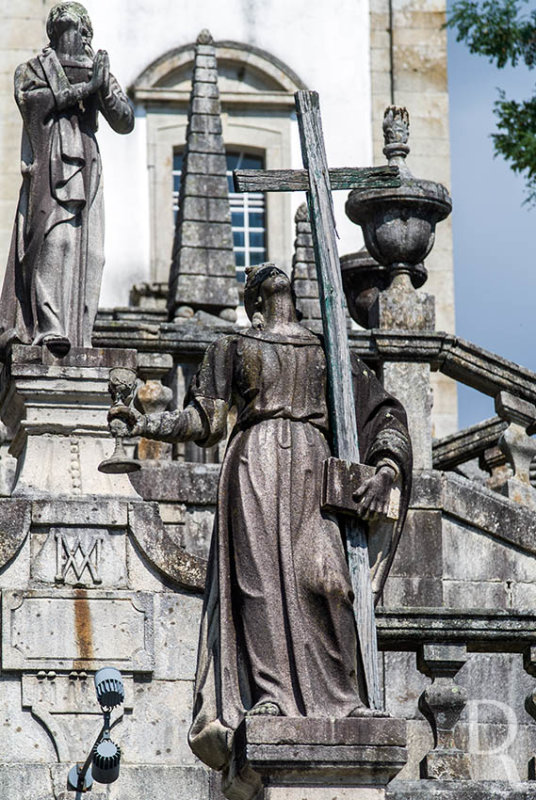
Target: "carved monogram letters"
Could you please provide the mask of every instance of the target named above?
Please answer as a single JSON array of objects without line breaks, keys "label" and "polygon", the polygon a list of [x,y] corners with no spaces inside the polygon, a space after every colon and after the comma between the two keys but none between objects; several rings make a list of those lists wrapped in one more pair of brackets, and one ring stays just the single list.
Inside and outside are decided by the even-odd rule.
[{"label": "carved monogram letters", "polygon": [[56,547],[56,571],[55,582],[64,584],[68,575],[71,570],[78,581],[83,580],[87,570],[87,577],[90,577],[94,585],[102,584],[102,579],[99,572],[104,538],[101,534],[96,534],[90,537],[68,536],[63,530],[55,533]]}]

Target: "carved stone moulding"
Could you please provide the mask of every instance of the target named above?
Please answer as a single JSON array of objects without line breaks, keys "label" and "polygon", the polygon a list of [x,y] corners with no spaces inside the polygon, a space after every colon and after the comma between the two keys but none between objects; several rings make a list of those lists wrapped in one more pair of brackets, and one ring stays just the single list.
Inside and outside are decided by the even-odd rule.
[{"label": "carved stone moulding", "polygon": [[2,593],[2,670],[9,671],[50,670],[95,670],[109,664],[131,673],[151,673],[154,665],[154,616],[152,596],[146,593],[122,591],[108,591],[77,589],[44,589],[40,590],[7,590]]}]

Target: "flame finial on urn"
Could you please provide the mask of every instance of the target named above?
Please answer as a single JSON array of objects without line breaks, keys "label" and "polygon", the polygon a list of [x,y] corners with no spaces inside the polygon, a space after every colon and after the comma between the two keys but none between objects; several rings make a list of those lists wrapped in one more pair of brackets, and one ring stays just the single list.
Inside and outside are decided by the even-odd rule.
[{"label": "flame finial on urn", "polygon": [[392,106],[388,106],[384,113],[383,125],[384,143],[383,152],[391,166],[397,166],[404,171],[408,169],[405,164],[405,158],[410,153],[410,148],[408,144],[409,134],[409,113],[405,107]]}]

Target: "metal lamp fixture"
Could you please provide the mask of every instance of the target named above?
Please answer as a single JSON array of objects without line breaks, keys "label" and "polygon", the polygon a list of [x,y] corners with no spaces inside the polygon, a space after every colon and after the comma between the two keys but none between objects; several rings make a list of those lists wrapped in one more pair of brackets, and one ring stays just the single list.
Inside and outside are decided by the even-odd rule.
[{"label": "metal lamp fixture", "polygon": [[119,746],[110,739],[110,718],[112,709],[124,703],[124,688],[121,673],[114,667],[105,667],[96,672],[94,679],[97,698],[102,710],[104,719],[102,728],[86,760],[83,765],[77,764],[69,772],[67,786],[69,790],[79,793],[87,792],[92,788],[93,780],[105,784],[113,783],[119,775],[121,751]]}]

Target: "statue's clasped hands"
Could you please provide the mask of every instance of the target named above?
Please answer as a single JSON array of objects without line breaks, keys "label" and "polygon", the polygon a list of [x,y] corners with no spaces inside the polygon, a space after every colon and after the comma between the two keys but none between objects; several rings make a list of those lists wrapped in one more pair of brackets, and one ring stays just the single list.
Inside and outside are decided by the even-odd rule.
[{"label": "statue's clasped hands", "polygon": [[92,91],[96,92],[101,90],[105,93],[107,93],[109,88],[110,74],[110,65],[108,53],[104,50],[98,50],[93,61],[93,65],[92,76],[90,80]]}]

